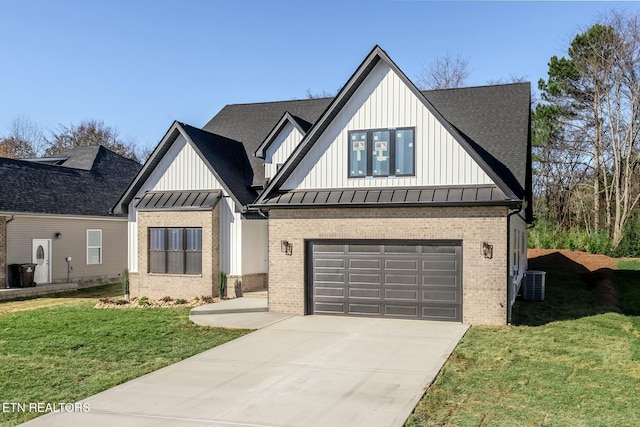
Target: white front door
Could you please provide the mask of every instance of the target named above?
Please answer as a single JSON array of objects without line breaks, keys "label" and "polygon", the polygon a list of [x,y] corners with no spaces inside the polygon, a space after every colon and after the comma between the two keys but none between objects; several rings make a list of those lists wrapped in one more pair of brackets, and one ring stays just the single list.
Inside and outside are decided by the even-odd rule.
[{"label": "white front door", "polygon": [[50,282],[50,271],[51,243],[51,239],[33,239],[32,248],[32,262],[37,265],[35,270],[34,281],[38,284]]}]

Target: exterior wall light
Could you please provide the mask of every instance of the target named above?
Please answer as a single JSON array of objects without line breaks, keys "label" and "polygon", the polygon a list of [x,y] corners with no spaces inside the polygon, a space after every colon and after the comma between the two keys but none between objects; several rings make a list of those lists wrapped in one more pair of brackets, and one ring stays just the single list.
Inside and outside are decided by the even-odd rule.
[{"label": "exterior wall light", "polygon": [[284,252],[286,255],[291,256],[292,254],[293,248],[293,244],[286,240],[281,240],[281,252]]},{"label": "exterior wall light", "polygon": [[61,232],[56,232],[55,234],[55,238],[57,239],[61,239],[62,237],[62,236]]},{"label": "exterior wall light", "polygon": [[484,257],[488,259],[492,259],[493,255],[493,245],[491,245],[487,242],[483,242],[482,246],[482,250]]}]

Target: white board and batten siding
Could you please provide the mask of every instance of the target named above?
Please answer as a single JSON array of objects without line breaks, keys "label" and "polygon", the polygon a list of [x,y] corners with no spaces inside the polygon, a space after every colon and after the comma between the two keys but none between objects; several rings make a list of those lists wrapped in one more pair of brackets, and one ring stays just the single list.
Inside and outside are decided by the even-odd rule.
[{"label": "white board and batten siding", "polygon": [[[243,228],[251,228],[246,224],[253,221],[242,220],[241,215],[235,211],[235,205],[232,199],[224,191],[222,186],[195,150],[181,135],[176,140],[137,194],[129,206],[128,241],[128,263],[130,271],[138,272],[137,254],[138,250],[137,241],[137,210],[134,206],[146,191],[185,191],[223,189],[223,199],[219,203],[220,215],[220,269],[230,275],[239,275],[243,274],[243,240],[251,240],[249,236],[243,239]],[[262,259],[254,261],[258,265],[262,265]]]},{"label": "white board and batten siding", "polygon": [[265,178],[270,179],[276,174],[278,164],[284,164],[288,158],[302,140],[303,134],[294,126],[290,123],[287,123],[267,149],[265,153]]},{"label": "white board and batten siding", "polygon": [[524,219],[524,210],[518,214],[511,216],[509,223],[509,240],[508,244],[509,268],[510,281],[509,285],[511,288],[511,299],[510,303],[512,306],[519,290],[528,267],[527,249],[528,245],[527,225]]},{"label": "white board and batten siding", "polygon": [[[381,61],[375,67],[282,186],[286,190],[300,189],[426,186],[494,184],[490,178],[402,80],[388,65]],[[348,132],[356,130],[385,129],[415,126],[415,176],[401,177],[348,178]]]}]

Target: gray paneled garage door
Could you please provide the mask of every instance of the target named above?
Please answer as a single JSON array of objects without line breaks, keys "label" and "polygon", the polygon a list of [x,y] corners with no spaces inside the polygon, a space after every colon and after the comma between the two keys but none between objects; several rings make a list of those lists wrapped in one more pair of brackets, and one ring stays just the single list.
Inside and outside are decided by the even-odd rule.
[{"label": "gray paneled garage door", "polygon": [[461,305],[462,293],[461,266],[462,249],[460,243],[444,242],[314,242],[310,244],[310,311],[316,314],[330,314],[421,319],[431,320],[462,321]]}]

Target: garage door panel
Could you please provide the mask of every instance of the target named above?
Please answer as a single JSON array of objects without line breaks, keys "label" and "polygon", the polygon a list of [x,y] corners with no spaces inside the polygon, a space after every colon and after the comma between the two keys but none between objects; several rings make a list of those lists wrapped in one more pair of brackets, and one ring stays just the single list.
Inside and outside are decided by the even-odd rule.
[{"label": "garage door panel", "polygon": [[348,314],[357,315],[381,315],[381,307],[379,303],[365,304],[367,303],[349,303],[348,306],[349,309]]},{"label": "garage door panel", "polygon": [[418,276],[414,274],[415,275],[407,275],[387,274],[385,277],[384,285],[411,285],[418,286]]},{"label": "garage door panel", "polygon": [[352,273],[348,275],[349,283],[360,284],[373,284],[380,285],[380,274],[370,274]]},{"label": "garage door panel", "polygon": [[[338,314],[358,316],[372,316],[437,320],[461,321],[462,280],[461,271],[462,248],[458,245],[431,245],[420,242],[413,244],[409,242],[395,243],[355,243],[346,241],[334,244],[311,244],[311,307],[315,314]],[[318,245],[326,252],[316,252]]]},{"label": "garage door panel", "polygon": [[321,273],[317,273],[313,276],[316,283],[345,283],[345,273],[327,273],[323,272]]},{"label": "garage door panel", "polygon": [[385,304],[384,307],[384,314],[388,316],[399,317],[414,318],[418,318],[418,307],[414,305],[410,306],[401,305]]},{"label": "garage door panel", "polygon": [[417,271],[419,264],[417,260],[388,259],[384,259],[384,270],[402,270]]},{"label": "garage door panel", "polygon": [[315,307],[315,312],[319,314],[348,314],[345,310],[346,304],[337,302],[316,302]]},{"label": "garage door panel", "polygon": [[381,260],[377,259],[349,259],[349,269],[362,269],[379,270],[381,265]]},{"label": "garage door panel", "polygon": [[315,293],[317,297],[340,297],[345,298],[346,287],[331,287],[317,286]]},{"label": "garage door panel", "polygon": [[426,260],[422,262],[422,270],[425,271],[433,271],[431,272],[440,271],[456,272],[458,265],[455,260]]},{"label": "garage door panel", "polygon": [[384,296],[384,300],[397,300],[404,301],[417,302],[419,293],[417,289],[385,289]]},{"label": "garage door panel", "polygon": [[333,258],[335,259],[327,258],[323,258],[321,259],[316,259],[314,262],[314,267],[318,269],[322,269],[326,268],[333,269],[345,269],[345,260],[342,258]]},{"label": "garage door panel", "polygon": [[368,299],[372,299],[381,300],[381,288],[355,288],[351,287],[348,292],[349,298],[358,299],[356,298]]}]

